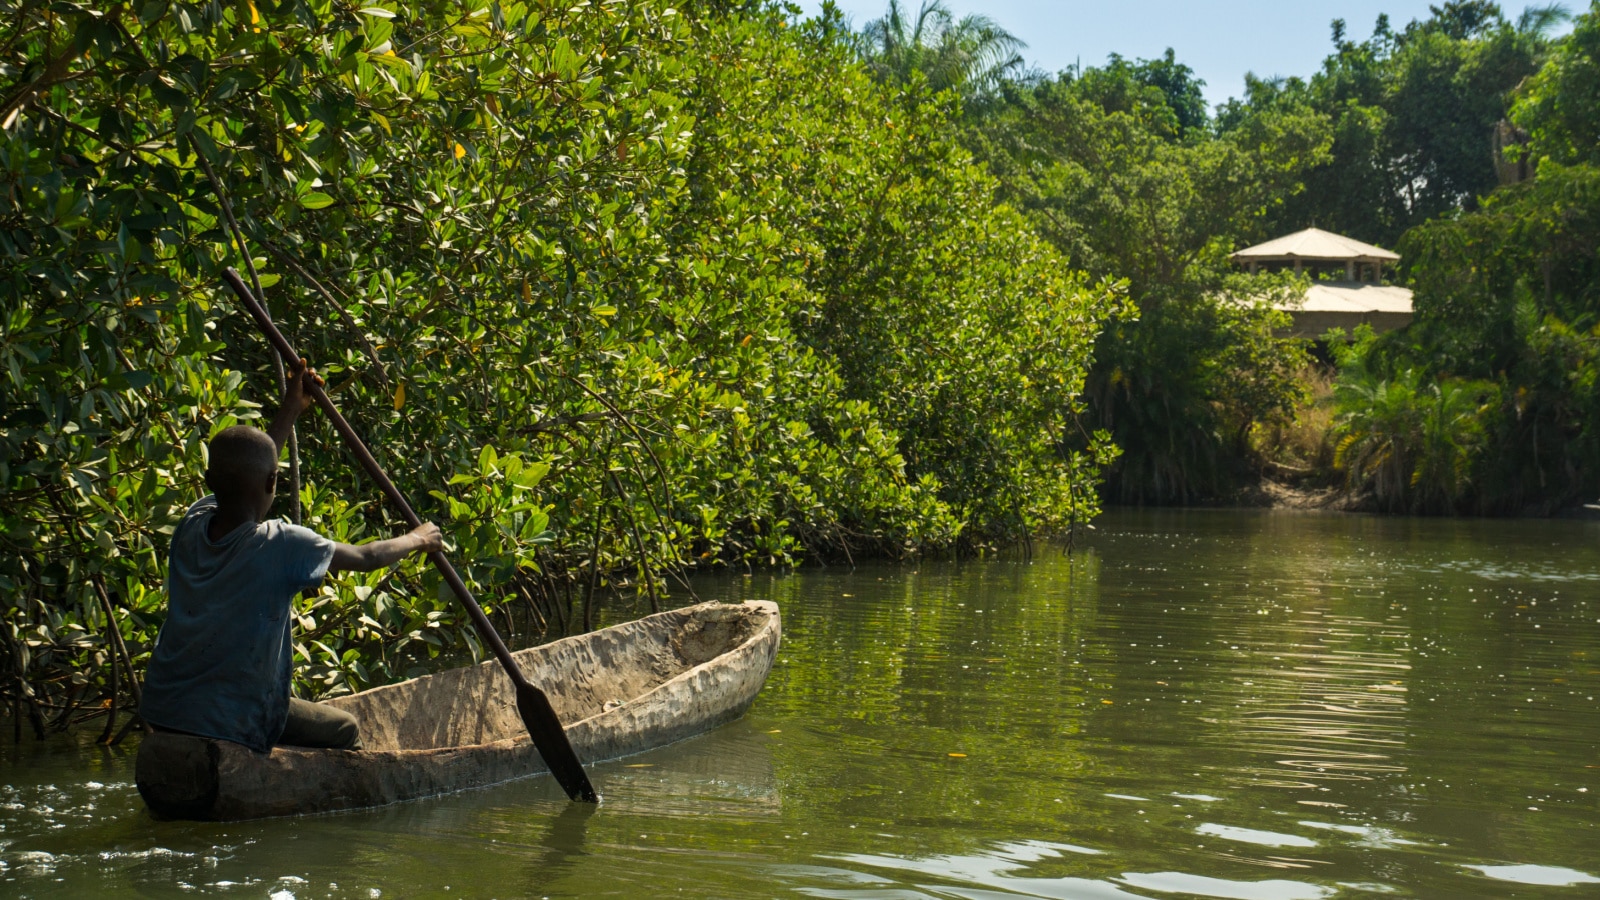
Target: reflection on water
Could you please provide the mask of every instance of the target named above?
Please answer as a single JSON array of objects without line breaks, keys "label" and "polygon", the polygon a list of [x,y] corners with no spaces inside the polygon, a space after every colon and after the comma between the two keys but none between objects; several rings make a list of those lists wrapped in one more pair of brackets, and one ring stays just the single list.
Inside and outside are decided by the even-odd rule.
[{"label": "reflection on water", "polygon": [[1565,522],[1483,523],[1225,512],[1114,513],[1102,520],[1086,553],[1022,560],[703,578],[702,597],[775,599],[784,610],[785,642],[771,680],[749,716],[711,735],[595,769],[602,807],[571,806],[548,778],[355,814],[235,824],[159,823],[147,817],[131,785],[131,754],[71,742],[0,744],[0,897],[214,895],[290,898],[605,896],[1044,898],[1208,897],[1283,900],[1392,893],[1419,897],[1594,896],[1600,880],[1600,571],[1595,524]]},{"label": "reflection on water", "polygon": [[1229,900],[1315,900],[1335,894],[1334,888],[1276,879],[1252,882],[1234,881],[1184,873],[1165,872],[1148,874],[1130,873],[1122,877],[1130,885],[1164,893],[1178,893],[1203,897],[1229,898]]},{"label": "reflection on water", "polygon": [[1240,744],[1271,759],[1277,769],[1255,768],[1251,773],[1268,782],[1285,787],[1314,787],[1320,782],[1338,779],[1363,780],[1404,771],[1391,754],[1404,746],[1406,699],[1403,678],[1409,667],[1404,660],[1404,632],[1391,622],[1376,622],[1349,615],[1328,615],[1324,610],[1298,610],[1275,634],[1255,639],[1281,651],[1273,659],[1286,665],[1255,680],[1240,680],[1239,686],[1251,690],[1239,700],[1244,710],[1235,733]]},{"label": "reflection on water", "polygon": [[[1314,900],[1334,894],[1331,888],[1282,879],[1232,880],[1173,872],[1124,872],[1102,881],[1079,877],[1043,877],[1026,874],[1031,864],[1050,861],[1070,852],[1098,855],[1104,851],[1040,842],[1001,844],[982,854],[914,859],[887,856],[845,855],[835,858],[855,868],[836,871],[852,877],[859,868],[901,870],[921,879],[934,879],[955,884],[920,884],[918,892],[898,896],[983,898],[1016,897],[1069,898],[1073,899],[1148,897],[1127,887],[1145,891],[1244,900]],[[867,898],[883,896],[877,879],[864,888],[828,889],[801,889],[804,894],[839,898]],[[824,870],[813,874],[825,877],[834,874]]]},{"label": "reflection on water", "polygon": [[1551,866],[1525,865],[1508,866],[1468,865],[1463,868],[1475,870],[1490,878],[1522,884],[1564,887],[1586,884],[1600,884],[1600,879],[1579,871]]},{"label": "reflection on water", "polygon": [[1316,847],[1317,842],[1308,838],[1255,829],[1210,823],[1204,823],[1195,829],[1197,834],[1214,836],[1229,840],[1271,847]]}]

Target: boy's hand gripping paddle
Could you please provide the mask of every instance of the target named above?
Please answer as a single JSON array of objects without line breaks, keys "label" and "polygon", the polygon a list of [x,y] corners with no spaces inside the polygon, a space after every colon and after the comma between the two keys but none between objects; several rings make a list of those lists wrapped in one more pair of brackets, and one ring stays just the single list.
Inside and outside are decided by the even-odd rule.
[{"label": "boy's hand gripping paddle", "polygon": [[[491,648],[514,685],[519,713],[536,747],[557,780],[571,799],[595,803],[599,798],[545,693],[527,681],[502,640],[452,565],[442,552],[432,552],[428,557],[465,607],[484,642]],[[355,456],[413,529],[423,523],[321,387],[311,383],[308,387],[314,401],[320,406]],[[286,362],[294,364],[301,358],[275,326],[265,310],[250,292],[233,268],[224,270],[224,278],[243,303],[260,330]]]}]

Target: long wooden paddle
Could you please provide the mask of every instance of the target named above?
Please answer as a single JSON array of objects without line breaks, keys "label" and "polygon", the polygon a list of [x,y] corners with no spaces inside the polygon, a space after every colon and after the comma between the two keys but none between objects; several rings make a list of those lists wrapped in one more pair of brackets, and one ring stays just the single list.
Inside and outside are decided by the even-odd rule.
[{"label": "long wooden paddle", "polygon": [[[489,645],[514,685],[519,713],[538,750],[553,774],[571,799],[595,803],[599,798],[545,693],[528,682],[502,640],[452,565],[442,552],[432,552],[428,557],[465,607],[484,642]],[[311,394],[368,473],[413,529],[420,526],[421,520],[320,386],[310,384]],[[302,359],[275,326],[264,308],[251,293],[234,269],[226,268],[223,275],[230,287],[239,297],[263,334],[287,363],[292,365]]]}]

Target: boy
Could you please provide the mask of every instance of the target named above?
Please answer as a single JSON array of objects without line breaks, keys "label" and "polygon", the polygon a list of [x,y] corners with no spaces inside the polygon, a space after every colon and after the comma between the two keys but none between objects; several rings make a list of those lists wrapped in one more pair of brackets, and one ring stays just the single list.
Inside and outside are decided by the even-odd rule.
[{"label": "boy", "polygon": [[388,567],[410,553],[442,550],[438,526],[426,523],[402,537],[355,546],[332,542],[310,530],[266,517],[274,499],[278,459],[297,417],[311,404],[309,385],[322,383],[303,359],[293,370],[280,409],[266,432],[238,425],[221,431],[210,441],[206,483],[213,493],[194,504],[174,532],[169,557],[169,617],[162,626],[148,670],[141,708],[142,717],[155,728],[232,741],[265,753],[275,744],[360,750],[359,726],[353,716],[335,708],[290,697],[291,660],[290,611],[294,595],[319,585],[326,573],[343,570],[370,571]]}]

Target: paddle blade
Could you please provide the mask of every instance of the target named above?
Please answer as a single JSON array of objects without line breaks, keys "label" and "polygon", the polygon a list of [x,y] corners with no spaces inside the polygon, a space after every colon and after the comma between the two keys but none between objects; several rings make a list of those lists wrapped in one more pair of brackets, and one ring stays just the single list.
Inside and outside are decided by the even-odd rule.
[{"label": "paddle blade", "polygon": [[519,713],[534,743],[550,770],[571,800],[598,803],[600,798],[590,782],[581,762],[566,735],[563,727],[544,692],[525,682],[516,686],[517,704]]}]

